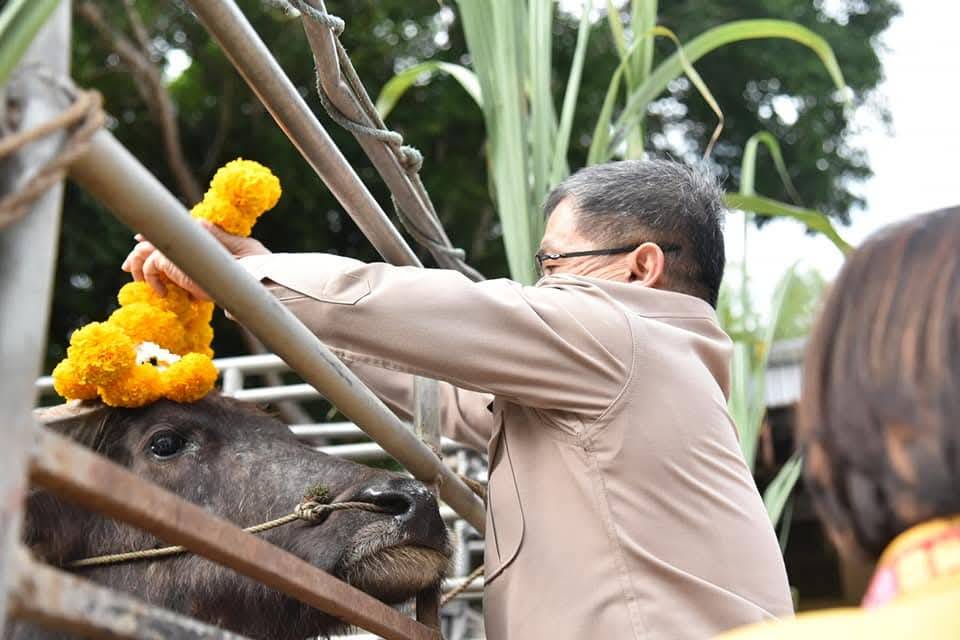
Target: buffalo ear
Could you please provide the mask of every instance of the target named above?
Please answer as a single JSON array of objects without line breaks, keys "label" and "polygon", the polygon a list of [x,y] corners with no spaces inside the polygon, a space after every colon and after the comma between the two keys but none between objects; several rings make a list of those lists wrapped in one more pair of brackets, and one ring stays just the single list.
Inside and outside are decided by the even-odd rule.
[{"label": "buffalo ear", "polygon": [[73,400],[59,405],[34,409],[33,416],[37,422],[46,426],[52,426],[63,422],[90,417],[107,409],[107,405],[98,400]]}]

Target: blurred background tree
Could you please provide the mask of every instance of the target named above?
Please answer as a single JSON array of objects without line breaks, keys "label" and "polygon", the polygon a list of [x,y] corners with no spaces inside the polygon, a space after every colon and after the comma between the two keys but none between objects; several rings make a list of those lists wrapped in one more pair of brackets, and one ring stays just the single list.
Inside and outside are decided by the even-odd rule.
[{"label": "blurred background tree", "polygon": [[[74,76],[79,84],[103,92],[114,134],[187,205],[220,164],[241,155],[270,165],[285,186],[282,201],[257,227],[257,236],[276,251],[329,251],[370,260],[377,255],[288,141],[182,2],[83,0],[75,2]],[[853,125],[839,107],[821,98],[833,89],[819,62],[799,45],[758,41],[726,47],[703,58],[696,65],[723,109],[727,124],[711,159],[728,173],[727,190],[736,190],[743,143],[759,129],[771,130],[779,138],[795,185],[807,204],[845,222],[859,201],[850,189],[854,181],[870,176],[868,160],[852,143]],[[451,87],[452,79],[421,82],[404,96],[387,121],[426,155],[423,178],[454,244],[467,250],[469,260],[490,278],[508,274],[500,229],[489,195],[482,115],[467,94]],[[878,38],[899,10],[894,0],[744,0],[738,3],[662,2],[658,20],[683,39],[731,19],[772,17],[792,20],[818,31],[833,47],[856,105],[884,116],[883,104],[873,91],[883,76],[877,53]],[[441,60],[469,65],[462,31],[452,8],[431,0],[330,0],[327,8],[348,21],[343,41],[372,96],[399,70],[425,60]],[[70,332],[83,323],[109,315],[117,289],[129,278],[118,267],[133,242],[130,231],[79,190],[72,186],[67,192],[47,366],[61,358]],[[682,78],[649,108],[648,131],[653,151],[681,157],[698,156],[715,125],[715,116]],[[312,107],[322,112],[313,90],[313,63],[299,22],[262,0],[245,0],[238,3]],[[605,20],[597,13],[589,43],[569,157],[572,168],[584,163],[596,117],[618,58]],[[321,120],[382,205],[389,205],[387,193],[352,137],[321,115]],[[576,41],[576,19],[562,13],[555,24],[555,92],[559,102]],[[232,324],[217,316],[217,355],[240,354],[244,349]],[[757,171],[757,191],[788,200],[774,170],[762,162]],[[171,114],[180,144],[170,144]],[[673,45],[662,39],[657,44],[667,55]],[[169,95],[170,114],[156,85]]]}]

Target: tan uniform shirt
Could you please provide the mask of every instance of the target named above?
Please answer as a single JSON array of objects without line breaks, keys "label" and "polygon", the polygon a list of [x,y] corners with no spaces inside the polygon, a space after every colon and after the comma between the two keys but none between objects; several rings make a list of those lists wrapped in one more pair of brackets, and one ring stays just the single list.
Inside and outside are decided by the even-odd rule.
[{"label": "tan uniform shirt", "polygon": [[444,434],[489,452],[490,468],[486,545],[485,625],[490,639],[705,638],[739,625],[793,613],[784,566],[771,524],[739,449],[735,427],[726,410],[731,345],[707,303],[689,296],[627,284],[566,275],[549,276],[530,288],[505,279],[474,283],[455,272],[371,264],[324,254],[277,254],[245,258],[242,262],[255,277],[271,281],[274,294],[341,357],[401,416],[409,417],[412,395],[409,373],[443,380]]}]

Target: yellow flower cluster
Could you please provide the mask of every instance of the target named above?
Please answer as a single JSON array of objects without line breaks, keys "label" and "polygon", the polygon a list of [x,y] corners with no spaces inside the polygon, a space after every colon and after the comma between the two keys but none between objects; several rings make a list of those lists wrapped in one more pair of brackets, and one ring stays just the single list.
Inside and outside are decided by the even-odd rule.
[{"label": "yellow flower cluster", "polygon": [[[117,296],[120,307],[104,322],[93,322],[73,333],[66,357],[53,371],[54,388],[66,399],[93,399],[99,396],[107,405],[121,407],[140,407],[162,398],[184,403],[199,401],[213,389],[218,373],[212,361],[212,327],[213,303],[194,301],[187,292],[172,283],[166,283],[167,294],[161,297],[145,282],[131,282],[122,287]],[[236,159],[217,171],[203,200],[192,209],[192,216],[212,221],[230,234],[247,236],[260,215],[277,203],[281,192],[279,180],[264,166],[252,161]],[[152,353],[166,356],[146,356]]]},{"label": "yellow flower cluster", "polygon": [[281,195],[280,181],[268,168],[254,161],[237,159],[228,163],[216,172],[202,201],[192,208],[191,212],[194,217],[207,219],[232,235],[249,236],[254,225],[261,214],[275,206]]}]

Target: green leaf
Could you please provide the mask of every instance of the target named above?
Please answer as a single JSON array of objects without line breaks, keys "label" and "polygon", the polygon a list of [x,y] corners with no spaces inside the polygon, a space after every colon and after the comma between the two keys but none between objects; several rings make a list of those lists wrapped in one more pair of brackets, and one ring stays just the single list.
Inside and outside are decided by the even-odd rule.
[{"label": "green leaf", "polygon": [[46,23],[53,11],[59,5],[59,0],[10,0],[0,13],[0,86],[4,86],[39,30]]},{"label": "green leaf", "polygon": [[764,492],[763,500],[772,524],[776,526],[783,512],[785,506],[800,476],[802,469],[802,457],[795,452],[783,466]]},{"label": "green leaf", "polygon": [[612,115],[625,71],[633,52],[639,49],[642,45],[642,41],[637,40],[630,48],[612,75],[608,87],[603,104],[595,125],[587,160],[588,166],[607,161],[606,151],[609,146]]},{"label": "green leaf", "polygon": [[568,174],[567,154],[575,109],[577,101],[590,31],[589,10],[591,6],[590,0],[585,0],[577,37],[577,41],[573,60],[565,92],[560,124],[554,149],[554,156],[552,166],[550,184],[555,185]]},{"label": "green leaf", "polygon": [[704,153],[704,159],[709,158],[711,152],[723,129],[724,123],[724,115],[719,105],[700,75],[686,57],[683,46],[676,35],[670,30],[662,26],[658,26],[653,29],[654,34],[666,37],[673,41],[676,46],[679,57],[684,73],[717,116],[718,122]]},{"label": "green leaf", "polygon": [[[683,45],[682,52],[691,65],[705,55],[718,48],[732,43],[749,40],[771,38],[792,40],[810,48],[820,59],[838,89],[846,89],[842,73],[829,44],[821,37],[805,27],[789,21],[761,19],[734,21],[710,29]],[[681,75],[685,69],[679,50],[661,63],[642,84],[631,92],[624,109],[617,119],[610,145],[605,151],[603,159],[608,159],[614,146],[634,127],[640,123],[645,115],[647,106],[665,90],[669,82]]]},{"label": "green leaf", "polygon": [[824,234],[842,253],[848,254],[853,247],[842,238],[828,218],[820,212],[795,206],[762,196],[727,193],[724,197],[728,207],[752,212],[758,215],[770,217],[787,217],[795,219],[803,223],[808,229]]},{"label": "green leaf", "polygon": [[740,188],[740,195],[755,195],[755,175],[757,163],[757,150],[760,142],[768,148],[781,181],[788,193],[795,203],[800,204],[800,197],[793,184],[786,167],[778,140],[769,132],[761,131],[750,137],[745,146],[741,165]]},{"label": "green leaf", "polygon": [[552,172],[551,166],[557,129],[551,86],[552,59],[551,54],[552,36],[553,0],[529,0],[527,41],[528,45],[530,121],[531,131],[530,143],[532,176],[532,201],[539,202],[545,197]]},{"label": "green leaf", "polygon": [[386,119],[399,100],[412,85],[426,74],[432,74],[439,71],[453,77],[482,110],[483,100],[479,81],[474,73],[465,67],[450,63],[435,61],[429,61],[412,66],[397,74],[386,83],[381,90],[376,101],[376,107],[382,118]]},{"label": "green leaf", "polygon": [[729,412],[737,427],[741,449],[748,466],[752,470],[756,447],[758,428],[750,422],[751,387],[751,344],[744,342],[736,342],[733,349],[731,371],[731,392],[728,404]]},{"label": "green leaf", "polygon": [[[626,38],[619,11],[615,6],[611,0],[606,0],[607,18],[614,44],[621,61],[627,60],[629,47]],[[625,70],[628,81],[628,87],[632,87],[635,81],[633,75],[633,70],[632,65],[628,63]]]}]

